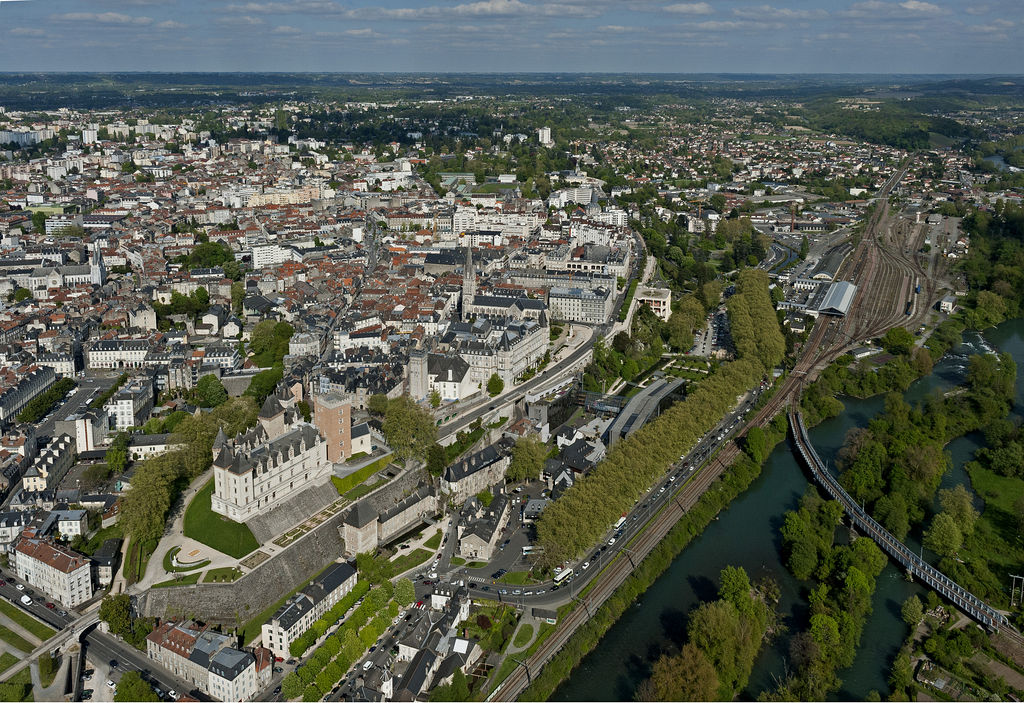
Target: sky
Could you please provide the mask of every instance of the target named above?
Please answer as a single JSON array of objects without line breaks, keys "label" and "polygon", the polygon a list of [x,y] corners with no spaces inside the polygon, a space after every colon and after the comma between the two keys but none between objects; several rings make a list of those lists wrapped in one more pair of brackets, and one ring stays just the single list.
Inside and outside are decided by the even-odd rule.
[{"label": "sky", "polygon": [[550,72],[907,73],[1024,74],[1024,0],[599,0],[243,0],[0,0],[0,71],[295,71]]}]

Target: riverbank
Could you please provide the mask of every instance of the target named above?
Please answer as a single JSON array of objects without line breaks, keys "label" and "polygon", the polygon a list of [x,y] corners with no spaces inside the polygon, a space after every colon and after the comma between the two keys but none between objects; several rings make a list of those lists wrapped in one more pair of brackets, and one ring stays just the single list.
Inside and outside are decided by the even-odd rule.
[{"label": "riverbank", "polygon": [[[547,700],[615,624],[624,612],[657,581],[692,540],[702,534],[707,527],[734,499],[742,494],[760,475],[763,467],[742,454],[723,475],[721,480],[704,493],[690,511],[674,525],[666,536],[644,560],[640,562],[627,579],[593,614],[586,624],[577,630],[555,656],[547,663],[520,697],[521,700]],[[786,438],[785,415],[780,415],[773,420],[767,433],[769,446],[773,447]]]},{"label": "riverbank", "polygon": [[[714,597],[714,582],[724,565],[744,566],[753,580],[771,576],[780,586],[780,616],[788,630],[780,633],[764,647],[741,699],[756,699],[762,691],[771,690],[790,665],[790,636],[808,625],[808,586],[795,580],[781,561],[779,531],[785,511],[795,508],[808,486],[808,477],[795,461],[786,441],[772,451],[758,478],[697,536],[653,585],[629,607],[550,699],[555,701],[632,700],[640,683],[650,676],[651,666],[664,650],[679,647],[686,639],[686,614],[700,602]],[[909,582],[898,567],[889,562],[878,579],[870,615],[864,627],[861,646],[851,667],[840,672],[843,684],[835,700],[863,700],[874,690],[886,695],[889,670],[909,631],[899,615],[902,603],[913,594],[923,598],[927,592],[918,582]],[[932,394],[946,392],[962,382],[969,354],[995,350],[1011,353],[1019,365],[1024,364],[1024,319],[1008,322],[986,331],[984,337],[972,332],[934,366],[933,373],[916,380],[903,396],[911,404],[923,402]],[[884,407],[885,395],[862,399],[843,397],[845,411],[810,430],[811,440],[822,459],[833,464],[850,428],[864,427]],[[953,468],[945,474],[940,489],[971,484],[964,466],[984,439],[976,433],[953,440],[947,447],[953,458]],[[1024,372],[1017,376],[1015,414],[1020,415],[1024,401]],[[905,542],[916,551],[920,548],[920,536],[912,532]]]}]

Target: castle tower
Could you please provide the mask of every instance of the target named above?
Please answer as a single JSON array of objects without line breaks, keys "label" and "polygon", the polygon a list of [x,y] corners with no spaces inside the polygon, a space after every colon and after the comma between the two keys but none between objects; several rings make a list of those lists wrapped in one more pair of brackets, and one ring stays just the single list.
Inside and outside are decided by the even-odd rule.
[{"label": "castle tower", "polygon": [[409,395],[414,401],[419,401],[426,397],[429,391],[429,384],[427,360],[427,350],[418,347],[411,350],[408,369]]},{"label": "castle tower", "polygon": [[471,319],[472,303],[476,294],[476,276],[472,258],[472,252],[470,240],[463,235],[466,246],[466,260],[464,268],[464,274],[462,296],[462,318],[463,322],[467,322]]},{"label": "castle tower", "polygon": [[335,393],[313,396],[314,423],[327,442],[327,459],[332,462],[339,462],[346,461],[352,454],[351,431],[351,400],[349,396]]}]

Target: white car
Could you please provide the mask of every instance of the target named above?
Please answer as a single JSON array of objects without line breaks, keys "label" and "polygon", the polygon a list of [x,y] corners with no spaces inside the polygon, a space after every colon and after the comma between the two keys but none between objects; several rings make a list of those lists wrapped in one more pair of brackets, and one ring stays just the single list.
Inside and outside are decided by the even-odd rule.
[{"label": "white car", "polygon": [[20,591],[24,591],[25,589],[24,585],[20,583],[16,584],[16,589]]},{"label": "white car", "polygon": [[168,692],[168,698],[169,696],[172,700],[176,700],[179,698],[179,694],[174,690],[173,689]]},{"label": "white car", "polygon": [[590,563],[591,562],[587,561],[583,563],[581,568],[584,570],[588,569],[590,565]]},{"label": "white car", "polygon": [[110,688],[111,690],[116,691],[116,685],[112,680],[108,679],[106,682],[106,686]]}]

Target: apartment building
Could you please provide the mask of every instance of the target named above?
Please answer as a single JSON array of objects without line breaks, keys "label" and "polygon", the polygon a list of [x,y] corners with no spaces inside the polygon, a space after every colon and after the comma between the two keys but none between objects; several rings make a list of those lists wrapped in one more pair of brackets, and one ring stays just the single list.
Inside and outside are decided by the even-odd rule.
[{"label": "apartment building", "polygon": [[271,650],[276,657],[286,658],[290,657],[290,644],[310,628],[312,624],[350,592],[357,582],[357,574],[355,569],[347,563],[339,563],[330,567],[309,585],[293,596],[275,612],[271,619],[262,626],[262,645]]},{"label": "apartment building", "polygon": [[89,600],[93,594],[90,561],[86,557],[53,542],[31,536],[35,533],[28,533],[16,542],[11,553],[11,559],[18,578],[41,591],[54,600],[73,608]]},{"label": "apartment building", "polygon": [[590,324],[604,324],[611,315],[614,304],[614,295],[610,289],[602,287],[593,289],[558,287],[552,287],[549,291],[548,306],[552,319]]}]

